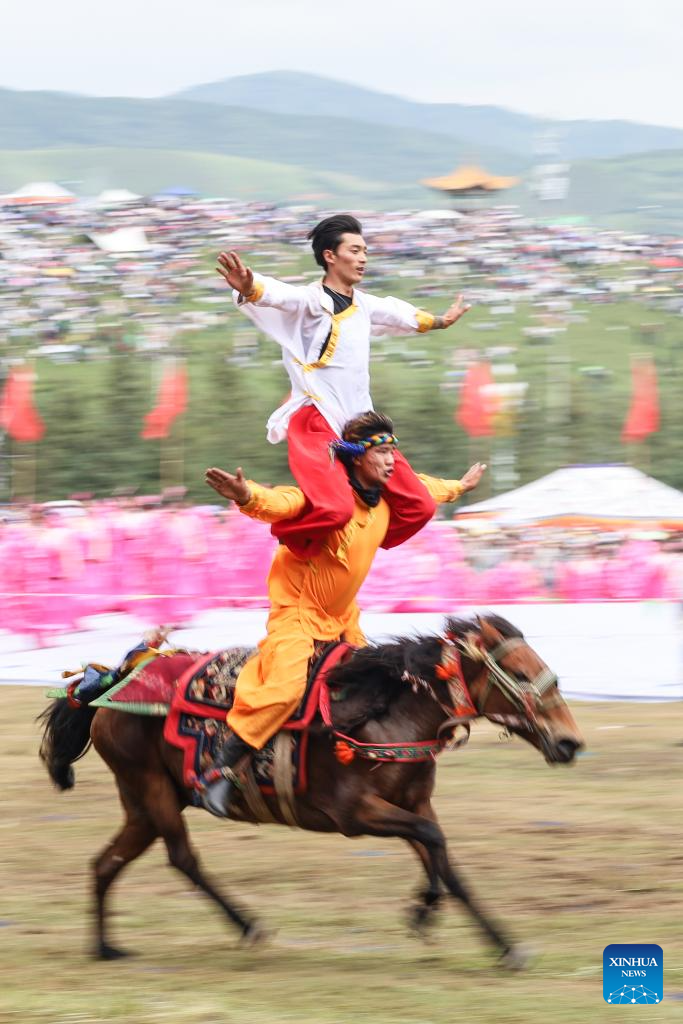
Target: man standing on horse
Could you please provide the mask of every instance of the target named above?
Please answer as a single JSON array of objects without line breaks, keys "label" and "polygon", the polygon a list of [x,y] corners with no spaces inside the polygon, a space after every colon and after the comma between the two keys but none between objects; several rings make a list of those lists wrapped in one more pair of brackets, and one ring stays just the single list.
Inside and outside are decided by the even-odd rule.
[{"label": "man standing on horse", "polygon": [[[319,554],[330,532],[344,528],[354,515],[355,499],[341,464],[329,469],[328,445],[340,438],[344,423],[372,406],[369,388],[370,338],[382,335],[409,335],[452,326],[469,308],[460,295],[442,316],[436,316],[395,297],[375,297],[357,288],[364,275],[368,252],[358,220],[344,213],[323,219],[309,234],[316,261],[325,273],[322,279],[301,288],[264,275],[255,275],[234,251],[219,254],[217,269],[232,288],[235,304],[254,324],[282,347],[283,362],[290,379],[291,397],[272,414],[267,424],[267,438],[272,444],[287,439],[291,471],[305,498],[296,515],[272,522],[272,533],[295,554],[303,558]],[[401,453],[395,453],[393,474],[384,484],[384,497],[389,510],[389,524],[381,544],[385,549],[398,545],[420,530],[433,516],[436,503]]]},{"label": "man standing on horse", "polygon": [[[223,775],[205,787],[203,805],[217,816],[226,817],[231,787],[236,781],[235,766],[248,754],[263,747],[295,711],[304,694],[316,641],[330,642],[343,639],[359,647],[367,643],[359,625],[359,609],[355,598],[391,525],[391,509],[384,495],[395,471],[397,452],[392,420],[372,410],[349,421],[343,431],[343,440],[332,440],[330,450],[340,463],[355,502],[350,520],[339,528],[329,531],[317,554],[302,559],[282,543],[276,551],[268,578],[270,606],[266,637],[259,645],[258,652],[247,661],[238,678],[234,703],[226,721],[232,732],[219,755],[217,766]],[[302,490],[294,486],[268,488],[244,479],[241,468],[233,475],[214,467],[206,472],[207,483],[224,497],[235,502],[243,514],[268,523],[281,523],[299,516],[307,501]],[[459,482],[420,475],[419,481],[434,504],[454,501],[477,485],[486,467],[476,462]]]}]

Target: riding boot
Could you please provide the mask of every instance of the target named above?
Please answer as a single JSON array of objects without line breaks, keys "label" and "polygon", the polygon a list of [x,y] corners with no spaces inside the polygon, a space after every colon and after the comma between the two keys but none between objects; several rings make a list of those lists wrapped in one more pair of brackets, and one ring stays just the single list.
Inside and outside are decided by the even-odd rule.
[{"label": "riding boot", "polygon": [[236,774],[233,769],[245,755],[254,753],[255,749],[245,742],[235,733],[231,733],[216,757],[215,766],[222,773],[219,777],[207,784],[202,794],[202,804],[209,812],[218,817],[228,818],[228,809],[234,786],[238,784]]}]

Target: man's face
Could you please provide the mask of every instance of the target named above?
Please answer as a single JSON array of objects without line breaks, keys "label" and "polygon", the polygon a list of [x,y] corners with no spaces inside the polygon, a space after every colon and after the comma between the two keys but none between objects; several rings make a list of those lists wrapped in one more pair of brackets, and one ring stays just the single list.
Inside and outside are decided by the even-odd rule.
[{"label": "man's face", "polygon": [[362,279],[365,270],[367,259],[367,246],[361,234],[344,233],[338,246],[336,252],[329,250],[325,250],[323,255],[327,263],[328,273],[332,272],[346,284],[351,285],[359,283]]},{"label": "man's face", "polygon": [[355,475],[363,487],[384,487],[393,473],[395,460],[395,447],[391,444],[383,444],[368,449],[365,454],[354,461]]}]

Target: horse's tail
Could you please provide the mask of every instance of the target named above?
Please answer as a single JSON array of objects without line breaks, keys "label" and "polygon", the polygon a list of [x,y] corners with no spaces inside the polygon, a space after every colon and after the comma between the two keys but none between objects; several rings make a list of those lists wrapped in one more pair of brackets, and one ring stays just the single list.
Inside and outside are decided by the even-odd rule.
[{"label": "horse's tail", "polygon": [[68,700],[61,698],[54,701],[37,719],[44,724],[43,736],[39,752],[40,757],[46,765],[49,774],[55,785],[62,790],[71,789],[75,783],[75,775],[71,765],[86,754],[91,744],[90,733],[90,726],[97,709],[84,705],[74,708]]}]

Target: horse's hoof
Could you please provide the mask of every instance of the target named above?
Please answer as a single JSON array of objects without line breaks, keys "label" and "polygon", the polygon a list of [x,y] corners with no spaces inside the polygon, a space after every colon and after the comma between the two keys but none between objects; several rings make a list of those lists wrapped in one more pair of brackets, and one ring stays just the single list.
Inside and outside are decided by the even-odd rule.
[{"label": "horse's hoof", "polygon": [[534,954],[530,946],[519,944],[512,947],[500,957],[500,965],[511,971],[521,971],[527,968]]},{"label": "horse's hoof", "polygon": [[409,932],[427,945],[433,945],[436,941],[432,933],[431,929],[434,922],[434,915],[437,908],[436,904],[429,906],[422,904],[418,904],[410,909],[408,913],[408,924]]},{"label": "horse's hoof", "polygon": [[134,955],[128,951],[102,943],[99,947],[95,955],[98,960],[111,961],[125,958]]},{"label": "horse's hoof", "polygon": [[248,926],[239,939],[239,946],[243,948],[250,948],[259,945],[265,944],[271,938],[272,933],[259,924],[254,924]]}]

